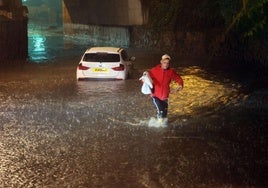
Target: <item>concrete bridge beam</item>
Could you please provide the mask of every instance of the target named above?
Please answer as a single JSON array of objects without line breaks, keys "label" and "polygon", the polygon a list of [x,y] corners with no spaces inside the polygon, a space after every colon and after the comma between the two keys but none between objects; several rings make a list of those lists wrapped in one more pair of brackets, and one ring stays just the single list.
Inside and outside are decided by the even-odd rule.
[{"label": "concrete bridge beam", "polygon": [[103,1],[95,0],[90,1],[86,0],[76,0],[78,1],[70,0],[63,0],[63,23],[85,24],[106,25],[120,26],[143,25],[147,21],[142,10],[142,6],[139,0],[101,0]]},{"label": "concrete bridge beam", "polygon": [[108,45],[129,46],[130,37],[129,28],[130,26],[139,25],[144,25],[147,21],[141,5],[140,0],[92,0],[91,1],[85,0],[63,0],[62,6],[63,8],[63,25],[64,33],[68,35],[75,35],[82,38],[89,44],[98,45]]}]

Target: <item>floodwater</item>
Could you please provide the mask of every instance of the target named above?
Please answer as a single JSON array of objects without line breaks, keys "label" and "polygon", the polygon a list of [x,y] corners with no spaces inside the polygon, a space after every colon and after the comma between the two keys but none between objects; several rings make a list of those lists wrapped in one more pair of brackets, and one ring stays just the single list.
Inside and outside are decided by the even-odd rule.
[{"label": "floodwater", "polygon": [[175,58],[172,65],[181,75],[185,82],[185,86],[182,92],[170,95],[169,120],[168,127],[162,128],[148,127],[148,121],[156,112],[149,97],[140,92],[141,84],[138,80],[143,71],[158,63],[161,53],[129,49],[129,54],[136,57],[133,76],[125,81],[76,81],[76,66],[83,51],[83,47],[67,43],[61,38],[53,36],[53,40],[46,38],[47,42],[51,41],[55,46],[40,42],[38,46],[49,50],[31,49],[32,61],[17,67],[1,67],[0,78],[0,187],[57,187],[158,188],[181,187],[267,187],[267,106],[267,89],[263,88],[244,93],[246,86],[225,73],[216,71],[208,71],[201,67],[195,65],[195,60]]}]

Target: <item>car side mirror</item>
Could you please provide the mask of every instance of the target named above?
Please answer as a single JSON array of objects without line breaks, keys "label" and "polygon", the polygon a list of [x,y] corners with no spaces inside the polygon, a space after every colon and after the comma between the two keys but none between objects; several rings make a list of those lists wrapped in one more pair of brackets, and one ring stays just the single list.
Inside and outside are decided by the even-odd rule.
[{"label": "car side mirror", "polygon": [[130,59],[130,61],[135,61],[136,59],[136,57],[132,56]]}]

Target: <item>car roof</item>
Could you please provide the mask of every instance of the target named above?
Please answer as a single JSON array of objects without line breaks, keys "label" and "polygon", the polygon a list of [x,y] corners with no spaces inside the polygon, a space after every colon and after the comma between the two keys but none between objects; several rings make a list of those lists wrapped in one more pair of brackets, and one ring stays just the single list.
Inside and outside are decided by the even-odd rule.
[{"label": "car roof", "polygon": [[124,49],[117,47],[93,47],[88,49],[87,48],[86,53],[92,53],[101,52],[114,53],[118,53],[122,51]]}]

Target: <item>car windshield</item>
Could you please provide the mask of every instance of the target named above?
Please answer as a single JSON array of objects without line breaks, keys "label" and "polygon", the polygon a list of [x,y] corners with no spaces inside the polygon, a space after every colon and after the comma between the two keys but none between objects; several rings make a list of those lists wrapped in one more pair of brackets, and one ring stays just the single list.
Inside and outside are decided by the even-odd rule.
[{"label": "car windshield", "polygon": [[102,53],[86,53],[84,56],[83,61],[92,62],[118,62],[120,61],[120,57],[119,54]]}]

